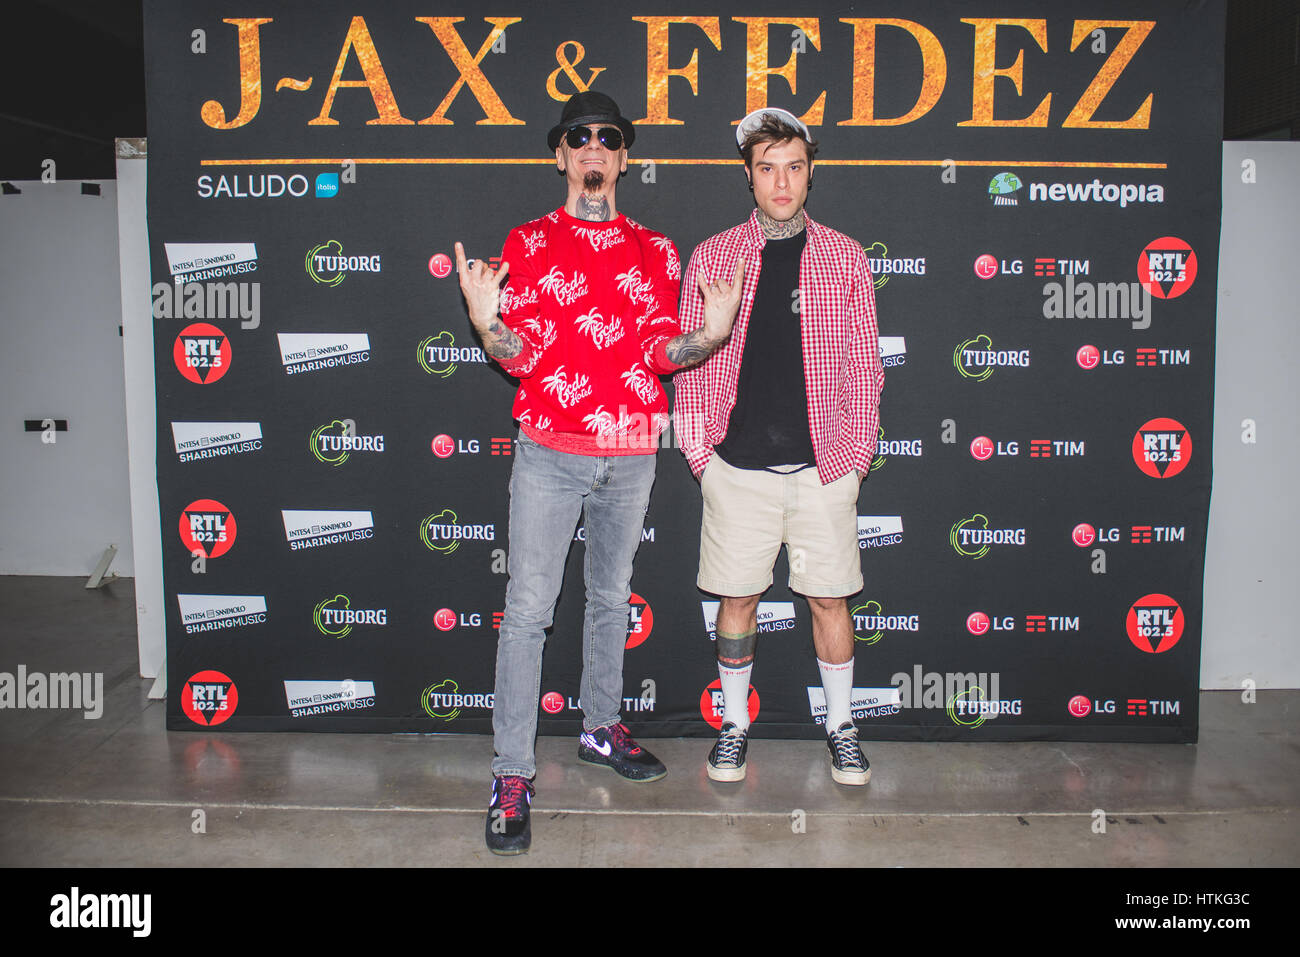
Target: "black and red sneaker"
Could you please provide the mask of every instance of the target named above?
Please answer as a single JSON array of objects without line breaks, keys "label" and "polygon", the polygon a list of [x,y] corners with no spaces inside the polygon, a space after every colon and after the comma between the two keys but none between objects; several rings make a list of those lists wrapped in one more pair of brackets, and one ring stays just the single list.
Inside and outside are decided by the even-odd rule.
[{"label": "black and red sneaker", "polygon": [[626,779],[638,782],[648,782],[658,780],[666,776],[668,770],[655,756],[637,744],[623,724],[619,724],[580,734],[579,759],[587,763],[609,767]]},{"label": "black and red sneaker", "polygon": [[524,853],[529,850],[531,841],[530,806],[535,790],[529,780],[519,776],[506,775],[494,777],[491,802],[488,811],[485,834],[487,847],[492,853],[500,855],[515,855]]}]

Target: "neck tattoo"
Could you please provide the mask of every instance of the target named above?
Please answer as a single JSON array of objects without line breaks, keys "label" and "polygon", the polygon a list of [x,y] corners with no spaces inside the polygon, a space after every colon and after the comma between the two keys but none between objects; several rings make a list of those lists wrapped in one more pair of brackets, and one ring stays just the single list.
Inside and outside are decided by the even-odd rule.
[{"label": "neck tattoo", "polygon": [[760,207],[758,211],[758,219],[766,239],[783,239],[793,237],[805,229],[805,217],[802,209],[788,221],[778,221],[765,214]]},{"label": "neck tattoo", "polygon": [[576,218],[589,221],[607,221],[611,218],[609,202],[605,196],[589,196],[584,193],[578,196],[576,203],[575,214]]}]

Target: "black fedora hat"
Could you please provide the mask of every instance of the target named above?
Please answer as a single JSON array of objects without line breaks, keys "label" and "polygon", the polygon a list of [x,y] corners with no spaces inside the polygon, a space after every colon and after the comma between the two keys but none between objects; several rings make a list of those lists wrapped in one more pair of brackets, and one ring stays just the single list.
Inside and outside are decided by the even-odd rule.
[{"label": "black fedora hat", "polygon": [[600,92],[584,91],[573,95],[564,105],[560,123],[550,130],[547,137],[548,147],[553,150],[557,148],[563,135],[571,128],[604,122],[617,126],[623,134],[625,147],[631,147],[635,137],[635,130],[632,124],[622,116],[618,106],[612,98]]}]

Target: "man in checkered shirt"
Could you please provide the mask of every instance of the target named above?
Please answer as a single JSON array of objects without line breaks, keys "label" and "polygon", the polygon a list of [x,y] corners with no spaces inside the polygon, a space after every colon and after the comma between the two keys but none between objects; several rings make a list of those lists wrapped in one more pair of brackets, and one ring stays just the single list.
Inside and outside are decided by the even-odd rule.
[{"label": "man in checkered shirt", "polygon": [[695,250],[683,283],[678,323],[685,334],[703,325],[704,290],[733,276],[737,261],[746,262],[741,305],[730,339],[703,364],[677,374],[675,420],[682,449],[693,472],[700,478],[704,502],[698,587],[721,597],[716,626],[716,648],[724,708],[721,732],[708,758],[708,775],[719,782],[745,778],[750,677],[756,645],[758,604],[773,580],[772,569],[782,543],[788,551],[790,589],[807,597],[812,612],[813,639],[824,691],[832,779],[844,785],[866,785],[871,771],[851,718],[854,633],[846,599],[864,587],[856,535],[858,491],[874,454],[883,377],[872,280],[861,244],[815,221],[804,212],[817,146],[805,124],[787,111],[766,107],[744,117],[735,133],[757,208],[745,223],[710,238]]}]

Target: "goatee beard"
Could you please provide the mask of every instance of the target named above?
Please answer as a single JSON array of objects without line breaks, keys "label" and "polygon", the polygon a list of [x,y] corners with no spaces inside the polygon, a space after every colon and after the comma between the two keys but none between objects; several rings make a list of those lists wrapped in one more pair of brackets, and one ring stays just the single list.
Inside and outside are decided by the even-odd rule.
[{"label": "goatee beard", "polygon": [[604,174],[598,171],[588,171],[584,177],[583,187],[585,192],[592,193],[599,192],[604,183]]}]

